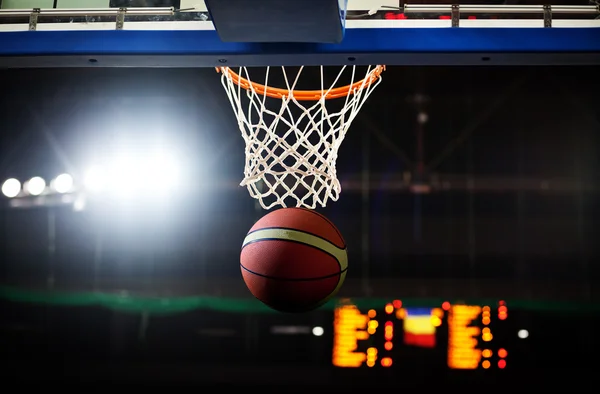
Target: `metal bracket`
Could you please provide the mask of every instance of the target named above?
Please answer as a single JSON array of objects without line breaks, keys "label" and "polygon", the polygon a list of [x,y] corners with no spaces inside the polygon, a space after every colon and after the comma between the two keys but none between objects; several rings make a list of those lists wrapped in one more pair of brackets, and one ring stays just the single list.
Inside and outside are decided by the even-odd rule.
[{"label": "metal bracket", "polygon": [[400,13],[404,13],[405,11],[405,6],[406,1],[404,0],[399,0],[399,4],[398,8],[397,8]]},{"label": "metal bracket", "polygon": [[29,17],[29,31],[36,31],[37,29],[38,20],[40,12],[40,8],[34,8],[31,13]]},{"label": "metal bracket", "polygon": [[460,6],[457,4],[453,4],[451,7],[451,26],[454,27],[459,27],[460,21]]},{"label": "metal bracket", "polygon": [[551,28],[552,26],[552,6],[550,5],[543,5],[544,28]]},{"label": "metal bracket", "polygon": [[116,30],[122,30],[124,26],[125,19],[125,15],[127,12],[127,8],[121,7],[123,8],[119,8],[116,19]]}]

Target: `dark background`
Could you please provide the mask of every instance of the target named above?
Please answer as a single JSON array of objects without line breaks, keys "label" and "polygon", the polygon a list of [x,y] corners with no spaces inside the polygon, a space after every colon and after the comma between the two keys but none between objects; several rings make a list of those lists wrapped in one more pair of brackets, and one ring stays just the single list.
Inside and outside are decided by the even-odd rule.
[{"label": "dark background", "polygon": [[[341,297],[369,304],[381,314],[386,303],[396,299],[428,308],[440,307],[442,301],[493,306],[504,299],[510,307],[507,321],[492,320],[493,349],[506,348],[509,353],[506,370],[451,371],[446,367],[448,318],[436,332],[438,345],[433,350],[396,345],[393,368],[338,369],[331,365],[334,311],[329,307],[304,315],[272,314],[253,303],[239,275],[239,248],[247,230],[264,213],[240,186],[244,162],[243,141],[215,70],[124,69],[0,70],[0,179],[40,176],[50,179],[63,172],[71,173],[79,183],[87,166],[125,138],[134,147],[159,138],[177,147],[188,172],[189,185],[170,194],[167,207],[125,206],[92,199],[84,212],[75,212],[70,205],[14,208],[7,199],[0,200],[0,353],[7,376],[28,384],[84,383],[86,391],[119,382],[143,385],[184,384],[231,386],[280,385],[287,391],[319,388],[348,391],[382,387],[423,389],[457,387],[486,391],[526,388],[545,389],[567,381],[572,386],[592,380],[598,344],[598,250],[594,236],[598,219],[598,153],[600,126],[600,84],[597,67],[419,67],[387,67],[384,79],[353,124],[340,150],[338,173],[343,188],[340,200],[319,211],[336,223],[348,242],[350,267]],[[273,327],[324,327],[324,336],[274,334]],[[204,299],[202,306],[179,310],[174,305],[189,299]],[[431,185],[428,195],[410,192],[415,185]],[[531,337],[520,340],[515,333],[526,328]],[[380,346],[384,340],[379,333],[369,345]],[[428,121],[420,127],[417,114],[427,114]]]},{"label": "dark background", "polygon": [[[370,297],[455,300],[506,299],[524,307],[511,308],[509,319],[496,328],[511,356],[507,370],[447,371],[444,329],[438,329],[439,345],[435,350],[400,348],[393,373],[385,369],[348,371],[331,368],[332,312],[328,309],[301,316],[204,310],[146,317],[142,308],[126,314],[107,307],[71,307],[3,302],[4,354],[18,366],[25,353],[43,377],[60,358],[68,366],[53,378],[147,381],[149,377],[168,382],[275,384],[355,385],[365,383],[390,387],[398,377],[428,379],[432,374],[444,382],[471,384],[497,379],[507,382],[542,378],[551,372],[585,379],[598,342],[595,335],[598,269],[593,233],[598,216],[597,204],[598,84],[588,78],[595,68],[414,68],[390,67],[341,147],[338,169],[344,186],[340,201],[320,210],[339,226],[349,245],[350,273],[341,295],[361,299]],[[149,70],[85,69],[65,73],[60,70],[2,71],[2,176],[7,177],[53,176],[66,170],[77,175],[91,154],[100,154],[115,136],[124,134],[140,143],[156,133],[182,143],[194,185],[184,193],[173,193],[169,209],[157,211],[91,204],[87,211],[75,212],[69,207],[2,210],[2,282],[17,288],[50,291],[89,291],[150,297],[211,296],[247,298],[238,267],[239,245],[250,225],[264,213],[239,186],[243,164],[243,144],[214,70]],[[416,196],[404,182],[405,172],[419,175],[419,156],[430,170],[420,174],[421,183],[449,182],[451,189]],[[277,324],[326,327],[326,336],[276,336],[268,331]],[[418,110],[410,101],[416,94],[428,97],[421,110],[430,118],[420,132],[416,121]],[[48,212],[56,216],[56,251],[48,253]],[[519,341],[515,332],[525,326],[532,338]],[[214,329],[230,332],[223,338],[200,332]],[[102,241],[101,260],[98,256],[98,238]],[[423,141],[421,154],[416,147],[420,137]],[[455,149],[442,156],[449,143]],[[266,372],[278,367],[275,378]]]},{"label": "dark background", "polygon": [[[592,223],[596,219],[598,115],[597,83],[589,79],[595,68],[413,68],[391,67],[384,73],[384,81],[371,97],[341,147],[337,168],[343,187],[341,200],[321,210],[336,223],[348,241],[351,262],[350,278],[364,277],[367,264],[369,278],[492,279],[557,280],[587,283],[597,277]],[[237,187],[243,167],[243,143],[218,77],[213,70],[159,70],[81,69],[65,73],[60,70],[2,71],[2,176],[26,179],[36,174],[49,179],[61,172],[82,172],[88,162],[108,151],[123,136],[140,143],[161,136],[181,147],[189,170],[189,191],[172,193],[169,210],[150,215],[145,212],[98,211],[72,212],[70,207],[56,209],[56,277],[83,283],[95,276],[165,276],[169,271],[194,276],[238,277],[237,265],[217,262],[238,260],[238,246],[248,228],[262,214],[244,189]],[[7,264],[3,270],[8,277],[46,280],[47,264],[42,257],[47,253],[47,209],[2,210],[4,260],[31,261],[27,264]],[[425,195],[411,194],[404,177],[412,172],[412,181],[445,186]],[[102,232],[104,255],[100,272],[91,272],[98,231]],[[415,105],[410,102],[417,94],[428,97],[422,110],[430,120],[419,130]],[[151,252],[147,251],[148,239],[161,239]],[[152,265],[132,262],[146,259],[149,252],[154,256]],[[367,251],[361,246],[363,233],[368,235]],[[418,155],[422,155],[424,171],[420,176]],[[420,137],[423,141],[421,154],[415,148]],[[368,181],[368,191],[362,190],[363,181]],[[33,97],[25,86],[35,89]]]}]

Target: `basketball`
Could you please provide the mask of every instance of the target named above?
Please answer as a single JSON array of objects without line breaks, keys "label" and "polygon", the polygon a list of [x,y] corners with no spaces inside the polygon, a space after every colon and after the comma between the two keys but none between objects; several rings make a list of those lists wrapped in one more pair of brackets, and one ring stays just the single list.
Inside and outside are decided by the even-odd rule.
[{"label": "basketball", "polygon": [[312,210],[300,208],[283,208],[269,213],[259,220],[250,230],[243,243],[240,260],[242,276],[250,292],[258,299],[271,308],[283,312],[306,312],[317,308],[325,303],[338,292],[344,281],[347,269],[347,254],[345,241],[335,225],[324,216]]}]

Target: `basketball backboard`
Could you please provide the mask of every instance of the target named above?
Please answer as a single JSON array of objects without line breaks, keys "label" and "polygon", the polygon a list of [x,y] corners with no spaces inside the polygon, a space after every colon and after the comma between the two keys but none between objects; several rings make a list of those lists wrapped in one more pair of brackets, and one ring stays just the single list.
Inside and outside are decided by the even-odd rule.
[{"label": "basketball backboard", "polygon": [[[340,43],[282,43],[224,42],[216,31],[205,3],[199,0],[181,0],[179,10],[172,8],[133,8],[125,9],[107,8],[110,3],[106,0],[106,7],[87,9],[76,8],[0,10],[0,67],[116,67],[121,66],[154,67],[210,67],[226,65],[330,65],[353,64],[421,65],[512,64],[600,64],[600,23],[598,6],[559,6],[421,5],[401,6],[399,0],[350,0],[344,13],[345,31]],[[285,2],[297,7],[309,7],[314,1]]]}]

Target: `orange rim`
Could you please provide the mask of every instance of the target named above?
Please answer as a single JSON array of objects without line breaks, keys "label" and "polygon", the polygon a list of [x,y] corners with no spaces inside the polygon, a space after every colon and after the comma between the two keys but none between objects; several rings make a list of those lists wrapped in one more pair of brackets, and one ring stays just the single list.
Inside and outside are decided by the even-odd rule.
[{"label": "orange rim", "polygon": [[[381,73],[385,70],[385,66],[381,65],[377,65],[368,74],[365,78],[353,84],[331,89],[327,93],[327,90],[294,90],[293,97],[299,101],[319,101],[323,96],[326,100],[346,97],[354,91],[358,89],[370,86],[374,83],[381,77]],[[235,84],[246,90],[251,89],[261,95],[265,95],[272,98],[281,99],[290,96],[290,91],[286,89],[275,88],[252,82],[236,73],[228,67],[218,67],[216,72],[221,72]]]}]

